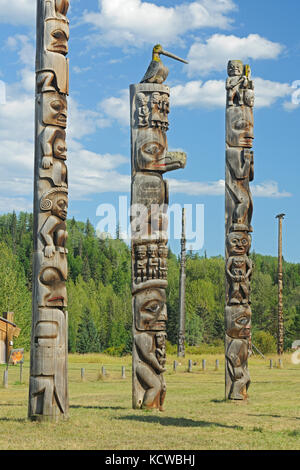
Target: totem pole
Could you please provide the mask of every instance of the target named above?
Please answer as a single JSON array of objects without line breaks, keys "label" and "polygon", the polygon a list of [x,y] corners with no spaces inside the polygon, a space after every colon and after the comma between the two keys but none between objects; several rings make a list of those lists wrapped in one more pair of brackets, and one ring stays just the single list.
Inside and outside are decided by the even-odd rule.
[{"label": "totem pole", "polygon": [[165,52],[159,44],[153,48],[153,59],[141,83],[130,85],[132,174],[131,193],[131,223],[133,322],[133,408],[155,408],[162,410],[166,392],[164,376],[166,359],[166,332],[167,310],[166,304],[168,240],[167,230],[168,188],[167,182],[163,180],[162,173],[184,167],[186,162],[186,154],[182,152],[168,152],[167,138],[170,88],[163,84],[168,74],[168,70],[160,61],[160,53],[185,62],[175,55]]},{"label": "totem pole", "polygon": [[242,400],[247,399],[247,390],[250,384],[250,378],[248,370],[248,359],[251,353],[251,314],[250,283],[252,272],[252,263],[249,257],[249,253],[251,246],[251,223],[253,206],[249,183],[254,177],[254,164],[252,146],[254,137],[253,126],[254,87],[249,66],[238,60],[233,60],[228,62],[228,73],[229,77],[226,82],[227,97],[226,116],[226,171],[225,236],[226,240],[225,255],[226,289],[225,326],[225,361],[226,365],[225,378],[225,391],[227,399]]},{"label": "totem pole", "polygon": [[283,354],[284,350],[284,326],[283,303],[283,277],[282,254],[282,222],[286,214],[281,213],[276,216],[278,220],[278,322],[277,345],[277,353],[279,356]]},{"label": "totem pole", "polygon": [[179,300],[180,315],[179,322],[179,329],[177,351],[177,357],[185,357],[185,291],[186,275],[185,271],[186,267],[186,246],[185,223],[185,208],[182,211],[182,228],[181,249],[180,272]]},{"label": "totem pole", "polygon": [[29,401],[28,416],[32,419],[56,421],[60,418],[66,418],[68,414],[67,357],[67,331],[68,327],[66,282],[68,273],[66,244],[67,236],[66,223],[68,203],[68,183],[66,161],[67,157],[66,138],[68,81],[69,73],[68,60],[65,56],[68,52],[69,22],[66,16],[70,0],[37,0],[37,42],[36,65],[35,144],[34,193],[34,243],[33,266],[33,301]]}]

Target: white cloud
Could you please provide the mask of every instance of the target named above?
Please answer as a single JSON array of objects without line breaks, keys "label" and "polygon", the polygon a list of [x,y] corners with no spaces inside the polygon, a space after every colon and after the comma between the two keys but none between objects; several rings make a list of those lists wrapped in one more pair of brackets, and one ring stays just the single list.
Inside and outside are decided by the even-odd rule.
[{"label": "white cloud", "polygon": [[285,48],[281,44],[273,42],[256,34],[250,34],[246,37],[241,38],[233,35],[214,34],[204,42],[197,42],[192,45],[188,54],[188,58],[189,64],[187,68],[189,76],[197,74],[207,74],[216,71],[221,71],[226,69],[228,60],[235,59],[239,59],[243,61],[263,59],[276,59]]},{"label": "white cloud", "polygon": [[14,25],[18,25],[33,26],[35,23],[36,0],[0,0],[0,23],[5,23]]},{"label": "white cloud", "polygon": [[156,43],[160,41],[164,44],[169,44],[178,41],[185,33],[206,27],[223,28],[228,28],[231,23],[231,19],[227,15],[236,8],[233,0],[196,0],[189,3],[185,2],[173,7],[160,6],[150,2],[138,0],[99,0],[99,12],[84,11],[83,21],[91,24],[99,29],[101,41],[105,44],[122,46],[128,44],[140,47],[147,43]]},{"label": "white cloud", "polygon": [[100,108],[111,121],[116,120],[120,125],[125,126],[129,126],[130,118],[129,92],[126,88],[125,89],[120,91],[120,96],[116,97],[111,97],[104,100],[99,104]]},{"label": "white cloud", "polygon": [[[205,82],[199,80],[197,81],[191,81],[171,88],[171,102],[173,106],[184,106],[192,108],[198,108],[205,107],[210,108],[225,107],[226,101],[225,80],[209,80]],[[253,77],[255,88],[255,108],[260,108],[269,107],[279,100],[292,95],[293,89],[289,84],[276,82],[257,77]],[[285,101],[283,105],[285,109],[288,108]]]},{"label": "white cloud", "polygon": [[130,192],[130,174],[120,174],[116,169],[121,165],[130,163],[128,159],[122,155],[118,154],[98,154],[84,149],[79,143],[73,142],[69,147],[68,157],[69,165],[69,177],[70,199],[79,200],[87,199],[90,195],[99,193],[110,192]]},{"label": "white cloud", "polygon": [[[202,182],[182,180],[172,179],[168,179],[170,189],[172,193],[181,193],[192,196],[225,196],[225,181],[222,179],[212,182]],[[291,197],[291,193],[279,190],[278,183],[273,181],[268,181],[255,185],[251,185],[251,192],[254,197],[278,198],[287,197]]]},{"label": "white cloud", "polygon": [[225,184],[224,180],[220,180],[213,182],[202,182],[182,180],[172,179],[168,178],[169,183],[171,192],[175,194],[177,193],[181,193],[192,196],[204,195],[209,196],[215,196],[224,195],[225,188]]},{"label": "white cloud", "polygon": [[204,107],[225,107],[226,101],[225,82],[221,80],[210,80],[206,82],[200,81],[192,81],[172,87],[171,90],[171,105],[176,106],[184,106],[193,108]]},{"label": "white cloud", "polygon": [[33,206],[32,201],[30,201],[24,198],[20,198],[4,197],[0,196],[0,212],[5,212],[3,213],[11,212],[15,211],[32,212],[33,208]]},{"label": "white cloud", "polygon": [[291,197],[292,195],[291,193],[284,191],[280,191],[278,185],[278,183],[274,181],[269,181],[253,185],[252,188],[252,192],[253,196],[258,197],[278,198],[287,197]]}]

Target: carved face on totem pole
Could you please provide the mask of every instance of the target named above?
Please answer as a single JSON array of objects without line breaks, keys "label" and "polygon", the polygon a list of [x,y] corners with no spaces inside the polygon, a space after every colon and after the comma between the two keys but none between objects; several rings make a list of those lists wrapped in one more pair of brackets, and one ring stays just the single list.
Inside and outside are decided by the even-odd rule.
[{"label": "carved face on totem pole", "polygon": [[67,191],[60,188],[55,188],[44,195],[41,201],[40,206],[41,210],[46,211],[51,211],[52,215],[57,217],[62,220],[66,220],[67,216],[68,200]]},{"label": "carved face on totem pole", "polygon": [[254,91],[250,89],[246,90],[245,89],[244,96],[244,104],[252,108],[254,107],[255,95]]},{"label": "carved face on totem pole", "polygon": [[140,331],[144,331],[148,330],[153,331],[161,331],[166,329],[167,314],[166,299],[166,294],[165,289],[155,288],[150,288],[137,293],[134,299],[134,306],[136,318],[136,329]]},{"label": "carved face on totem pole", "polygon": [[232,232],[228,234],[227,239],[227,248],[229,256],[240,256],[248,254],[251,247],[251,237],[248,233],[244,232]]},{"label": "carved face on totem pole", "polygon": [[45,47],[47,51],[52,52],[58,53],[63,55],[67,55],[68,51],[69,27],[68,23],[62,20],[54,19],[48,19],[45,24]]},{"label": "carved face on totem pole", "polygon": [[228,63],[227,71],[229,76],[231,77],[238,76],[242,76],[243,74],[243,65],[242,61],[238,60],[230,60]]},{"label": "carved face on totem pole", "polygon": [[42,93],[43,107],[43,121],[45,125],[59,126],[65,128],[67,124],[67,101],[66,96],[55,93],[48,92],[50,93]]},{"label": "carved face on totem pole", "polygon": [[230,337],[234,339],[246,339],[250,338],[251,332],[251,309],[249,305],[244,306],[242,305],[236,305],[232,306],[227,306],[225,314],[226,314],[226,334]]},{"label": "carved face on totem pole", "polygon": [[238,147],[251,148],[253,144],[254,134],[254,130],[253,111],[251,107],[247,106],[229,106],[226,111],[227,116],[226,121],[226,140],[228,145],[232,147]]}]

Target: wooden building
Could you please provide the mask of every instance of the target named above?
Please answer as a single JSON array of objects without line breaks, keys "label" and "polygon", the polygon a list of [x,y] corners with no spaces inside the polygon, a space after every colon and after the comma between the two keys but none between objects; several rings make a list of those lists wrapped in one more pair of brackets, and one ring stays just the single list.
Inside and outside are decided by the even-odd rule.
[{"label": "wooden building", "polygon": [[14,317],[14,312],[5,312],[0,318],[0,364],[7,363],[10,353],[13,348],[13,338],[17,338],[19,335],[21,330],[16,325],[13,321]]}]

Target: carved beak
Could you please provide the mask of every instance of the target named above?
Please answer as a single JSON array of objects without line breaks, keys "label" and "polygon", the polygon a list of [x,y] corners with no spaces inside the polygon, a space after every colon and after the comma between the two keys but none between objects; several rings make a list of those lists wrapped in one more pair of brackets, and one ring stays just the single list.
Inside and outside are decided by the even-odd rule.
[{"label": "carved beak", "polygon": [[182,62],[186,64],[188,64],[188,62],[183,59],[182,59],[179,57],[167,51],[163,50],[161,50],[160,54],[162,54],[169,57]]}]

